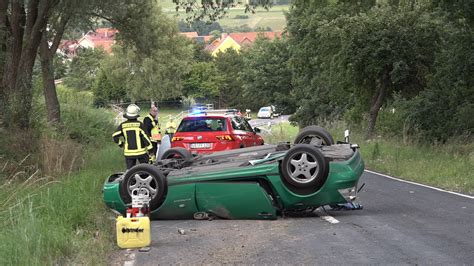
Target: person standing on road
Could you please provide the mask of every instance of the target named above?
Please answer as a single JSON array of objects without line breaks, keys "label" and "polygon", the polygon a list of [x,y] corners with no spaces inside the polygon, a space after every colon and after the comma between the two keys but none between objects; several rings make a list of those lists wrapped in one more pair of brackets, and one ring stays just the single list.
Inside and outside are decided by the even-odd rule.
[{"label": "person standing on road", "polygon": [[144,119],[143,122],[145,129],[146,134],[148,135],[151,140],[153,148],[152,148],[151,152],[152,156],[151,160],[153,161],[156,159],[156,155],[158,147],[161,141],[161,131],[158,119],[158,108],[157,108],[155,103],[152,103],[151,107],[150,112]]},{"label": "person standing on road", "polygon": [[171,141],[171,139],[172,139],[175,132],[176,132],[177,126],[175,122],[173,117],[170,117],[168,122],[166,124],[166,134],[169,135]]},{"label": "person standing on road", "polygon": [[135,165],[138,160],[141,163],[148,163],[149,159],[148,152],[153,148],[152,143],[145,131],[144,125],[138,120],[140,108],[136,104],[132,104],[127,107],[125,115],[124,116],[127,120],[121,123],[114,134],[112,135],[114,142],[124,149],[125,160],[127,169],[129,169]]}]

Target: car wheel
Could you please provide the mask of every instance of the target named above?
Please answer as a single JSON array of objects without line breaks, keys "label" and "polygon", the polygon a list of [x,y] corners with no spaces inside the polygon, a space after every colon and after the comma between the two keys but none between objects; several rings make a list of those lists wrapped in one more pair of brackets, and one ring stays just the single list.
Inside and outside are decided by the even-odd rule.
[{"label": "car wheel", "polygon": [[308,144],[299,144],[289,150],[282,161],[281,168],[281,174],[285,182],[286,183],[295,188],[311,189],[312,191],[317,190],[323,186],[327,178],[329,170],[329,164],[319,149],[312,145]]},{"label": "car wheel", "polygon": [[331,134],[324,128],[317,126],[309,126],[304,128],[298,133],[298,134],[295,139],[294,143],[297,144],[302,144],[323,145],[327,146],[331,145],[335,143],[333,138]]},{"label": "car wheel", "polygon": [[137,191],[144,190],[143,193],[148,194],[150,197],[149,207],[151,212],[156,209],[163,203],[166,196],[167,190],[167,184],[166,179],[162,172],[155,166],[148,164],[140,164],[131,168],[126,172],[123,180],[120,184],[120,194],[125,204],[131,204],[132,198],[132,193],[137,193]]},{"label": "car wheel", "polygon": [[192,155],[190,151],[184,148],[178,147],[174,148],[169,149],[163,153],[162,159],[171,159],[175,158],[180,159],[187,160],[192,158]]}]

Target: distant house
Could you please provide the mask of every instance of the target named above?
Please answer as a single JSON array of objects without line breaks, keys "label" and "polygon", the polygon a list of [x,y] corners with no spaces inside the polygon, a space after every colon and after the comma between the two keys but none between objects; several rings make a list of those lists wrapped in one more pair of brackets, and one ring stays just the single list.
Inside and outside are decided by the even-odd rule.
[{"label": "distant house", "polygon": [[223,33],[220,38],[216,39],[207,45],[205,49],[210,52],[213,56],[217,56],[218,52],[225,52],[227,49],[231,48],[239,52],[243,48],[252,45],[258,37],[266,38],[272,40],[276,38],[280,38],[282,36],[282,32],[243,32],[241,33]]},{"label": "distant house", "polygon": [[78,45],[79,45],[77,40],[62,40],[59,45],[58,48],[58,53],[63,55],[69,58],[75,57],[77,55],[77,51]]},{"label": "distant house", "polygon": [[196,32],[180,32],[179,34],[188,38],[192,38],[191,39],[198,37],[198,33]]},{"label": "distant house", "polygon": [[222,39],[217,39],[215,40],[205,48],[206,50],[210,52],[212,56],[216,56],[220,52],[224,52],[228,49],[230,48],[235,50],[239,52],[242,46],[230,36],[227,36]]},{"label": "distant house", "polygon": [[229,33],[228,36],[232,37],[234,40],[242,46],[245,46],[250,45],[255,42],[255,41],[258,37],[262,37],[267,39],[272,40],[276,38],[280,38],[282,36],[282,32],[280,31],[276,31],[278,32],[253,32],[233,33]]},{"label": "distant house", "polygon": [[118,30],[111,28],[99,28],[94,31],[87,32],[84,36],[77,40],[62,40],[58,48],[58,53],[70,58],[76,57],[78,48],[89,48],[94,49],[99,48],[103,49],[107,53],[112,53],[112,47],[115,43],[115,37],[118,32]]},{"label": "distant house", "polygon": [[112,47],[115,43],[115,36],[118,32],[118,30],[111,28],[99,28],[94,31],[90,31],[86,33],[83,37],[78,40],[78,44],[80,47],[96,49],[94,48],[102,48],[105,52],[110,53],[112,52]]}]

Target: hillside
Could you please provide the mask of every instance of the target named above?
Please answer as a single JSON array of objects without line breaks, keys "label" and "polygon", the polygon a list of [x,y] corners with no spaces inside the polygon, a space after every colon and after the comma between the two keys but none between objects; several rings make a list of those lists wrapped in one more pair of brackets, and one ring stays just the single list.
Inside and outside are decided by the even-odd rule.
[{"label": "hillside", "polygon": [[[258,8],[256,14],[249,13],[245,13],[244,8],[235,8],[229,9],[227,14],[224,18],[217,21],[225,30],[240,26],[247,25],[251,28],[270,28],[274,31],[278,31],[283,30],[286,25],[285,11],[286,13],[289,9],[289,5],[276,5],[269,9],[268,11],[262,8]],[[175,17],[176,13],[175,8],[175,4],[170,0],[158,0],[163,9],[163,12],[171,16]],[[186,16],[185,12],[181,11],[178,13],[180,19],[185,18]]]}]

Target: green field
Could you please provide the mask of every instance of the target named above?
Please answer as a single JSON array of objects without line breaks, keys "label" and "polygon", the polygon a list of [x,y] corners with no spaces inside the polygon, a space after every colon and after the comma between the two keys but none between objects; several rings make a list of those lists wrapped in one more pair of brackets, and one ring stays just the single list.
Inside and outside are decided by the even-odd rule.
[{"label": "green field", "polygon": [[[270,27],[274,31],[280,31],[284,29],[286,24],[285,12],[289,10],[289,5],[276,5],[267,10],[258,7],[255,14],[245,12],[244,8],[232,8],[227,11],[228,12],[225,17],[217,21],[225,30],[230,27],[235,27],[245,25],[245,24],[252,28],[265,28]],[[164,13],[176,18],[175,4],[170,0],[160,0]],[[185,12],[181,11],[178,14],[180,19],[186,18]],[[236,16],[249,16],[245,19],[237,19]]]}]

